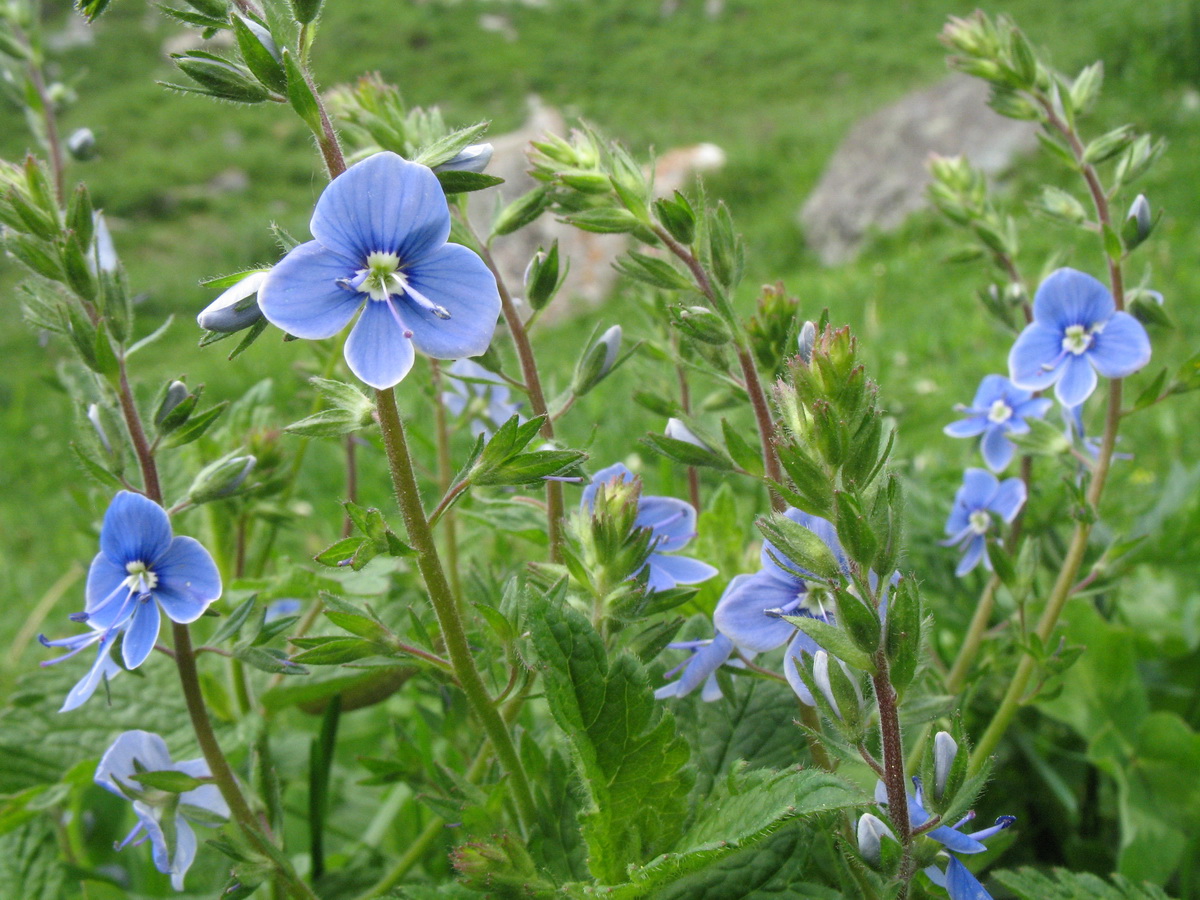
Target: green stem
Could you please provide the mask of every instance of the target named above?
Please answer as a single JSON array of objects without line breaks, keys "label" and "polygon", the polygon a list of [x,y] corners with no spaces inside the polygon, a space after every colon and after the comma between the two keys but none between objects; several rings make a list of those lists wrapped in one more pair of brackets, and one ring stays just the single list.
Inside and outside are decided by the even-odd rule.
[{"label": "green stem", "polygon": [[[502,274],[491,253],[488,245],[479,239],[465,213],[460,218],[478,247],[482,258],[496,280],[503,316],[514,343],[522,370],[525,387],[534,416],[544,416],[540,431],[541,437],[550,443],[555,440],[553,419],[548,410],[538,368],[526,328],[508,290]],[[563,541],[562,522],[564,512],[562,484],[549,479],[545,484],[547,501],[546,505],[547,525],[551,563],[561,562]]]},{"label": "green stem", "polygon": [[947,693],[957,694],[963,686],[990,620],[996,593],[1000,586],[1000,578],[993,574],[988,581],[978,603],[960,651],[946,680]]},{"label": "green stem", "polygon": [[[434,396],[435,426],[437,449],[437,472],[439,485],[443,498],[448,494],[454,473],[451,454],[449,430],[445,406],[441,401],[443,390],[441,364],[437,359],[430,359]],[[451,586],[455,597],[461,601],[462,594],[458,561],[457,518],[452,509],[448,509],[444,515],[444,549]]]},{"label": "green stem", "polygon": [[451,590],[439,557],[434,539],[423,509],[404,430],[392,390],[378,390],[376,394],[378,417],[396,494],[411,544],[418,552],[417,563],[425,582],[452,665],[472,711],[483,726],[509,779],[521,826],[527,830],[536,820],[536,810],[527,777],[505,721],[492,702],[476,666],[455,598]]},{"label": "green stem", "polygon": [[[1045,646],[1052,635],[1067,601],[1070,597],[1083,561],[1092,527],[1091,519],[1097,512],[1110,469],[1121,418],[1123,380],[1115,379],[1110,382],[1104,433],[1086,496],[1088,515],[1076,523],[1069,548],[1035,632]],[[972,754],[971,772],[979,771],[996,748],[1023,701],[1028,685],[1037,665],[1032,656],[1025,654],[1021,659],[1000,705]],[[1047,98],[1039,96],[1048,124],[1060,132],[1068,142],[1091,196],[1101,230],[1112,227],[1108,200],[1095,168],[1084,161],[1085,148],[1074,128],[1060,118]],[[1116,310],[1124,310],[1125,302],[1121,261],[1112,258],[1103,247],[1108,264],[1111,290]]]},{"label": "green stem", "polygon": [[[783,472],[772,438],[774,427],[768,403],[752,355],[741,333],[735,333],[734,344],[745,387],[754,413],[762,450],[765,474],[774,481],[783,483]],[[716,311],[724,307],[703,266],[691,251],[660,226],[654,226],[653,230],[668,249],[688,267],[699,289]],[[772,488],[770,494],[773,508],[777,511],[783,511],[786,507],[785,500]],[[740,332],[740,325],[734,327]]]}]

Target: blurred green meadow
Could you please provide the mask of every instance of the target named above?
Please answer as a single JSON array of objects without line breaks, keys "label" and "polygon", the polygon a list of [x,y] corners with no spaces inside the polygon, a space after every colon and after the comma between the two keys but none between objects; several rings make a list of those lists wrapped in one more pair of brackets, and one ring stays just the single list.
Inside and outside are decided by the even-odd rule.
[{"label": "blurred green meadow", "polygon": [[[414,105],[439,104],[451,125],[490,119],[497,134],[521,125],[530,94],[625,141],[639,155],[708,140],[726,151],[727,165],[705,179],[709,195],[726,201],[747,242],[747,273],[738,300],[748,311],[761,283],[782,280],[810,319],[828,307],[832,323],[854,327],[899,430],[899,455],[913,495],[908,565],[926,581],[940,628],[933,645],[969,617],[980,582],[953,579],[954,554],[935,545],[963,466],[975,463],[972,448],[941,435],[956,403],[969,401],[981,376],[1004,369],[1009,339],[983,312],[974,295],[990,276],[981,264],[946,263],[964,238],[932,211],[917,214],[900,231],[872,238],[854,263],[826,269],[806,247],[795,216],[841,138],[860,117],[946,75],[943,50],[935,38],[948,14],[966,15],[976,4],[941,0],[729,0],[715,20],[686,0],[667,18],[656,0],[550,0],[542,5],[344,0],[327,4],[313,62],[324,89],[376,70]],[[238,107],[169,93],[155,81],[177,80],[162,45],[182,30],[137,0],[118,0],[92,28],[96,41],[58,52],[59,76],[78,96],[62,115],[65,132],[87,125],[98,135],[98,158],[69,167],[105,212],[135,293],[140,334],[175,316],[166,338],[136,354],[131,365],[148,386],[185,375],[211,402],[235,398],[256,382],[270,377],[280,425],[304,416],[312,402],[299,361],[311,359],[270,330],[245,354],[227,363],[228,342],[198,351],[194,316],[213,296],[199,281],[278,258],[270,221],[301,238],[324,179],[308,133],[288,108]],[[1164,365],[1175,369],[1195,351],[1200,311],[1200,3],[1177,0],[1014,0],[988,5],[989,13],[1009,13],[1065,73],[1102,58],[1106,66],[1104,96],[1089,125],[1093,135],[1128,121],[1168,141],[1165,159],[1139,187],[1165,215],[1153,240],[1132,259],[1130,275],[1163,293],[1174,328],[1152,330],[1155,362],[1133,380],[1132,396]],[[78,422],[54,376],[66,350],[22,323],[15,264],[0,262],[0,548],[3,552],[0,690],[45,658],[32,635],[63,630],[66,614],[82,606],[82,575],[95,550],[94,526],[101,511],[67,445]],[[1190,395],[1131,419],[1120,449],[1133,459],[1116,464],[1104,526],[1131,538],[1157,527],[1165,537],[1144,541],[1107,633],[1143,676],[1150,707],[1176,711],[1194,729],[1200,725],[1200,613],[1195,560],[1200,557],[1200,471],[1193,438],[1199,400]],[[565,418],[565,442],[588,449],[594,469],[639,453],[655,493],[684,493],[681,475],[637,444],[637,437],[664,424],[652,413],[621,400],[651,369],[635,358]],[[1020,212],[1046,182],[1074,190],[1070,175],[1045,158],[1022,160],[1002,185],[1001,200],[1024,217],[1022,263],[1037,273],[1057,246],[1075,246],[1067,263],[1099,275],[1103,264],[1094,238]],[[634,339],[645,318],[638,290],[623,285],[609,302],[539,331],[536,338],[550,385],[563,389],[592,327],[620,322]],[[303,561],[336,537],[341,511],[328,499],[310,514],[311,529],[284,534],[277,551]],[[298,496],[337,497],[342,480],[336,444],[311,450]],[[1116,837],[1102,828],[1057,835],[1032,823],[1083,869]],[[17,159],[33,143],[11,104],[0,115],[0,156]],[[402,411],[419,413],[429,402],[423,361],[399,390]],[[378,452],[364,451],[362,497],[390,500]],[[1077,764],[1087,742],[1064,729],[1053,765]],[[1069,823],[1071,794],[1031,763],[1030,778],[1039,777]],[[1034,497],[1030,515],[1046,519],[1064,514],[1058,496]],[[480,28],[481,14],[505,16],[512,39]],[[61,30],[72,11],[59,3],[49,29]],[[22,630],[36,608],[46,624]],[[1200,877],[1185,867],[1183,890]],[[748,543],[753,510],[743,508]]]}]

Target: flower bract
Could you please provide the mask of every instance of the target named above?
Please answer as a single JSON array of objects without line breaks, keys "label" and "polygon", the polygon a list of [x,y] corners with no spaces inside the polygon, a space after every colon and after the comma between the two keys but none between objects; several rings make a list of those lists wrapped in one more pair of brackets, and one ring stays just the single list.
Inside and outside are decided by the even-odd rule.
[{"label": "flower bract", "polygon": [[1020,388],[1042,390],[1054,385],[1057,398],[1066,407],[1078,406],[1091,395],[1097,385],[1097,373],[1108,378],[1123,378],[1142,368],[1150,360],[1151,348],[1145,328],[1130,314],[1116,310],[1113,297],[1104,285],[1092,276],[1070,268],[1062,268],[1049,275],[1037,289],[1033,307],[1033,321],[1022,332],[1010,352],[1009,365],[1012,382]]},{"label": "flower bract", "polygon": [[231,815],[227,805],[215,784],[207,784],[176,794],[144,786],[133,777],[144,772],[176,771],[196,778],[209,778],[211,773],[203,758],[174,763],[162,736],[144,731],[136,730],[123,733],[106,751],[98,764],[94,778],[95,783],[115,794],[131,800],[139,823],[119,845],[118,849],[150,840],[154,863],[158,871],[171,875],[172,886],[183,891],[185,875],[195,858],[199,842],[191,824],[215,824]]},{"label": "flower bract", "polygon": [[1031,430],[1026,418],[1042,418],[1051,405],[1050,399],[1034,397],[1032,391],[1017,387],[1008,379],[999,375],[988,375],[983,379],[970,406],[957,409],[967,417],[945,427],[944,432],[951,437],[974,437],[982,435],[980,447],[985,462],[992,471],[1001,471],[1009,465],[1015,453],[1015,446],[1009,436],[1025,434]]},{"label": "flower bract", "polygon": [[[668,590],[679,584],[696,584],[715,576],[719,570],[699,560],[672,554],[683,549],[696,534],[696,510],[688,502],[673,497],[642,495],[639,499],[635,525],[640,528],[649,528],[652,533],[651,552],[646,563],[648,574],[647,588],[652,591]],[[600,485],[613,480],[630,481],[635,477],[624,465],[617,463],[595,473],[590,484],[584,489],[581,504],[584,509],[592,509],[595,495]]]},{"label": "flower bract", "polygon": [[998,515],[1003,522],[1011,523],[1026,501],[1027,488],[1020,478],[1011,478],[1001,482],[990,471],[973,468],[965,471],[963,484],[956,494],[953,506],[945,527],[948,538],[941,542],[944,546],[958,546],[966,549],[955,574],[962,577],[973,570],[981,560],[989,571],[991,566],[986,547],[987,537],[994,525],[993,514]]},{"label": "flower bract", "polygon": [[331,182],[318,200],[309,226],[314,240],[295,247],[272,270],[259,291],[259,305],[269,321],[297,338],[322,339],[337,334],[362,310],[345,344],[344,355],[353,374],[376,389],[390,388],[404,378],[414,362],[414,348],[434,358],[453,359],[481,355],[489,346],[501,305],[495,279],[478,255],[461,245],[447,243],[451,228],[448,206],[437,176],[428,168],[383,151],[355,164]]}]

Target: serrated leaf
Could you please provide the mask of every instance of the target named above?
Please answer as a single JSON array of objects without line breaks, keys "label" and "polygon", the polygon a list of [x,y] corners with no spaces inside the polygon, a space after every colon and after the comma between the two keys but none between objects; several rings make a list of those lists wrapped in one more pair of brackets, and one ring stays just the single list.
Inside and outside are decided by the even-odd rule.
[{"label": "serrated leaf", "polygon": [[990,877],[1010,890],[1021,900],[1169,900],[1168,895],[1152,884],[1135,884],[1119,875],[1113,877],[1111,883],[1089,873],[1076,873],[1060,868],[1053,869],[1051,875],[1042,871],[1026,867],[1018,870],[1005,870],[994,872]]},{"label": "serrated leaf", "polygon": [[793,820],[832,811],[853,808],[870,802],[870,798],[861,790],[829,773],[817,770],[789,770],[782,772],[759,769],[731,773],[706,808],[697,812],[697,820],[679,842],[678,848],[653,860],[645,866],[632,869],[630,883],[606,889],[605,896],[618,900],[637,900],[688,874],[703,869],[758,843]]},{"label": "serrated leaf", "polygon": [[676,731],[673,716],[654,700],[645,672],[632,656],[622,655],[610,660],[590,621],[559,599],[536,598],[530,605],[529,625],[537,655],[543,668],[546,697],[555,720],[567,734],[581,779],[581,826],[589,854],[588,865],[595,877],[607,885],[623,882],[627,865],[640,863],[669,847],[680,829],[692,776],[686,767],[690,751]]},{"label": "serrated leaf", "polygon": [[0,896],[30,900],[57,900],[66,895],[67,871],[61,860],[53,827],[48,817],[42,817],[0,838]]}]

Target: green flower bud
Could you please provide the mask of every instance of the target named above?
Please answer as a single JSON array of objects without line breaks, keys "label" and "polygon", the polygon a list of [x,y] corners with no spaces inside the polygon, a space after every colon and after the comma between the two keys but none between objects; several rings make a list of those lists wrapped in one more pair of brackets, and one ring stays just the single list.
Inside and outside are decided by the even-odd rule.
[{"label": "green flower bud", "polygon": [[196,505],[231,496],[240,490],[257,463],[255,456],[246,455],[242,456],[227,455],[203,468],[196,476],[187,494],[189,500]]},{"label": "green flower bud", "polygon": [[571,389],[576,396],[583,396],[601,382],[611,371],[619,353],[622,339],[622,330],[620,325],[614,325],[606,331],[600,337],[582,357],[576,367]]},{"label": "green flower bud", "polygon": [[91,159],[95,156],[96,138],[91,129],[86,127],[77,129],[69,135],[65,143],[66,148],[71,157],[79,161],[85,161]]}]

